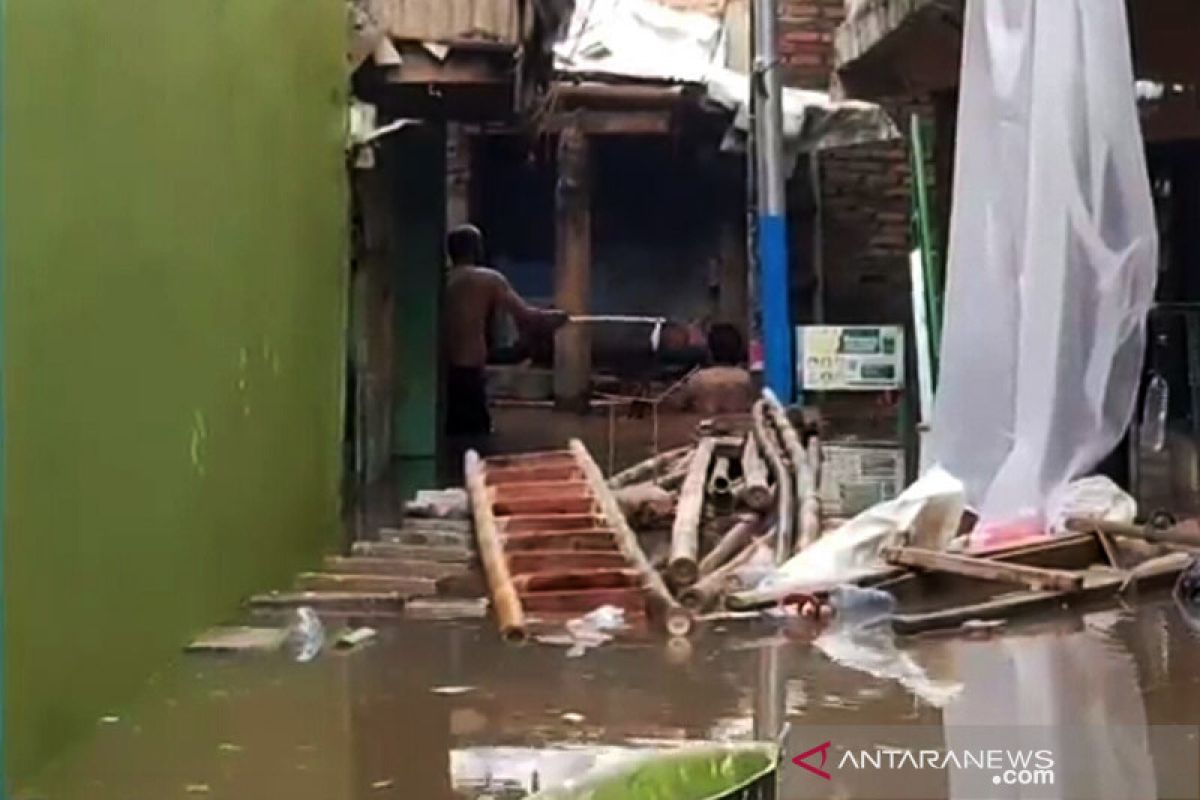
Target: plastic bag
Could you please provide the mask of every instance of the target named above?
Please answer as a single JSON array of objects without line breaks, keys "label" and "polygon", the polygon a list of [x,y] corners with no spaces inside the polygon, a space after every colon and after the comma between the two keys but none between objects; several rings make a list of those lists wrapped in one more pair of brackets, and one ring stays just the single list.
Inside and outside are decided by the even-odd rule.
[{"label": "plastic bag", "polygon": [[824,591],[856,580],[881,568],[880,553],[884,547],[907,544],[941,551],[957,532],[964,508],[963,484],[944,470],[934,468],[895,499],[874,506],[806,548],[765,579],[759,588],[786,593]]},{"label": "plastic bag", "polygon": [[1134,522],[1138,509],[1136,500],[1106,476],[1093,476],[1072,482],[1052,498],[1050,505],[1050,528],[1054,534],[1066,533],[1066,520],[1071,517],[1082,517],[1102,520],[1108,522],[1129,524]]}]

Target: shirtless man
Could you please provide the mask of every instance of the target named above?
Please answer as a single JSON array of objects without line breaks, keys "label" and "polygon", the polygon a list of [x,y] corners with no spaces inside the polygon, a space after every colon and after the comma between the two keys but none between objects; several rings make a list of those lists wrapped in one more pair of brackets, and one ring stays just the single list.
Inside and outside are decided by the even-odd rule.
[{"label": "shirtless man", "polygon": [[739,331],[733,326],[726,324],[716,324],[711,327],[707,337],[711,365],[693,374],[679,392],[675,403],[677,407],[711,417],[729,414],[744,414],[750,411],[757,395],[751,374],[742,366],[746,357],[744,341]]},{"label": "shirtless man", "polygon": [[487,402],[485,368],[488,357],[488,327],[498,311],[508,312],[521,330],[552,332],[566,323],[570,317],[563,311],[538,309],[526,304],[502,274],[484,266],[484,240],[480,229],[465,224],[450,232],[447,239],[447,253],[450,263],[445,296],[445,347],[447,363],[447,395],[446,434],[458,438],[482,438],[491,433],[491,420]]}]

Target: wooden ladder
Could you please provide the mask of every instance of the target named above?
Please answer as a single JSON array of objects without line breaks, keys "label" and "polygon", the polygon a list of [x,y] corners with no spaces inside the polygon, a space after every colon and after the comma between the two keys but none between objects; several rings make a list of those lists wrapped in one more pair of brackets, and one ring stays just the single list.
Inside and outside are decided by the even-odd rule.
[{"label": "wooden ladder", "polygon": [[578,439],[571,441],[569,450],[482,459],[474,451],[466,455],[465,470],[479,548],[498,626],[505,640],[520,642],[528,637],[527,615],[545,622],[575,618],[607,604],[623,609],[631,625],[654,620],[674,635],[685,635],[692,627],[692,618],[671,595],[661,577],[650,564],[594,459]]}]

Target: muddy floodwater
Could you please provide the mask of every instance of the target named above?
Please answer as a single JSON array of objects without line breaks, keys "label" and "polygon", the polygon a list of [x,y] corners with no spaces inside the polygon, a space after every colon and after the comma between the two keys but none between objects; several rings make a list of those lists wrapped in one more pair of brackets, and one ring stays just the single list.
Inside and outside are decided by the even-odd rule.
[{"label": "muddy floodwater", "polygon": [[[503,646],[487,622],[406,622],[381,627],[377,641],[350,652],[329,651],[308,665],[293,663],[283,655],[187,656],[152,681],[136,705],[99,720],[88,739],[18,795],[22,798],[87,798],[91,800],[159,800],[203,797],[254,800],[516,798],[578,772],[606,754],[690,740],[750,740],[763,725],[789,724],[781,773],[781,798],[889,796],[878,785],[820,781],[788,762],[789,757],[839,735],[839,726],[1084,726],[1089,733],[1073,743],[1097,762],[1094,797],[1154,797],[1155,767],[1145,733],[1154,726],[1200,722],[1200,641],[1169,601],[1146,601],[1139,605],[1083,616],[1055,616],[986,640],[938,638],[893,642],[886,635],[809,637],[793,625],[733,623],[711,626],[689,643],[609,644],[572,659],[561,646]],[[928,796],[956,796],[947,784]],[[1108,776],[1107,764],[1119,765],[1120,780]],[[772,705],[783,717],[772,723]]]}]

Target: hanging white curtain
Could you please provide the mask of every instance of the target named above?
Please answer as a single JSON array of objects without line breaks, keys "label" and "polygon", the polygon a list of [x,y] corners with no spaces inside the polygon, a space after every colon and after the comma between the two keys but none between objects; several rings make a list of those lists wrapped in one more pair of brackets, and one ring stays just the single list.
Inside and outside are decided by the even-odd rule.
[{"label": "hanging white curtain", "polygon": [[1124,0],[969,0],[966,15],[941,376],[932,431],[936,461],[965,482],[970,503],[990,520],[1044,512],[1055,491],[1102,460],[1120,440],[1134,410],[1143,354],[1146,315],[1152,302],[1156,275],[1158,237],[1137,112]]}]

